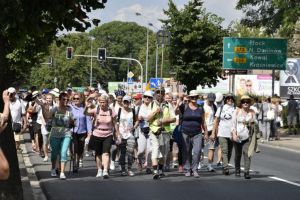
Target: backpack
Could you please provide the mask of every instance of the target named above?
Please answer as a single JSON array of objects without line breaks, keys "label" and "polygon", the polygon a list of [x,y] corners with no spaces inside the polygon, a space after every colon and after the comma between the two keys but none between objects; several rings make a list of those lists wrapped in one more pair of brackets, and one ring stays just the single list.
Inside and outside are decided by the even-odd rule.
[{"label": "backpack", "polygon": [[[136,121],[136,117],[135,110],[136,109],[132,108],[133,118],[133,125],[134,125]],[[120,118],[122,109],[121,106],[118,111],[118,115],[117,120],[118,124],[120,122]]]}]

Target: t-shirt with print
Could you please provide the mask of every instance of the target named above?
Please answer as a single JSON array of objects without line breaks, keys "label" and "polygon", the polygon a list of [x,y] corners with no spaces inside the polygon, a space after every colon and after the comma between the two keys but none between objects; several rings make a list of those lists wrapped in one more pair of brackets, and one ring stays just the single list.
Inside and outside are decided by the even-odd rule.
[{"label": "t-shirt with print", "polygon": [[[96,117],[94,126],[93,135],[97,137],[101,137],[104,138],[113,135],[113,128],[114,130],[113,123],[113,118],[117,117],[116,116],[116,112],[112,109],[109,108],[107,111],[103,111],[100,107],[99,113]],[[90,112],[94,113],[94,117],[97,113],[97,107]]]},{"label": "t-shirt with print", "polygon": [[60,112],[58,107],[54,107],[51,109],[51,113],[53,113],[52,124],[51,133],[51,137],[61,138],[64,137],[71,137],[71,132],[70,121],[73,120],[73,116],[71,110],[72,109],[68,107],[67,111],[64,113]]},{"label": "t-shirt with print", "polygon": [[[234,110],[235,110],[234,106],[231,106],[227,104],[226,103],[223,107],[219,107],[215,115],[215,117],[219,117],[220,115],[218,130],[218,137],[222,137],[231,138],[231,132],[233,124],[233,118]],[[222,112],[220,111],[222,110]],[[220,113],[221,112],[221,115]]]},{"label": "t-shirt with print", "polygon": [[132,131],[134,124],[133,116],[133,112],[128,112],[123,109],[122,109],[120,114],[119,125],[119,131],[121,135],[121,138],[126,139],[127,139],[132,136],[133,136]]},{"label": "t-shirt with print", "polygon": [[206,103],[204,104],[205,120],[207,128],[207,131],[212,131],[214,122],[215,111],[213,105],[210,106]]}]

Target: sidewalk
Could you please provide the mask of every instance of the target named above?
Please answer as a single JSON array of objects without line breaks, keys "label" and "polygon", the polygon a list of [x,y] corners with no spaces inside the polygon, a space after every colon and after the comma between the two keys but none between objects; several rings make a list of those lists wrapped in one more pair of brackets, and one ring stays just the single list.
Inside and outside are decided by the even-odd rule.
[{"label": "sidewalk", "polygon": [[300,134],[294,135],[289,135],[285,133],[287,131],[283,129],[281,129],[279,130],[280,138],[279,140],[267,141],[268,142],[264,141],[263,144],[260,140],[259,143],[259,145],[264,146],[275,148],[280,148],[300,153]]}]

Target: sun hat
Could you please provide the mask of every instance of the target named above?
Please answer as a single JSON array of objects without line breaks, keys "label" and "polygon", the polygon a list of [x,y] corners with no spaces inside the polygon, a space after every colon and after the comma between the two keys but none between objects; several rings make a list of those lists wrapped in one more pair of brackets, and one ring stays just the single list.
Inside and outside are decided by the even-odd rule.
[{"label": "sun hat", "polygon": [[153,95],[151,91],[145,91],[143,95],[146,96],[152,97],[153,99]]},{"label": "sun hat", "polygon": [[60,92],[58,88],[53,88],[55,89],[52,89],[49,93],[55,96],[55,97],[59,97],[59,92]]},{"label": "sun hat", "polygon": [[38,91],[34,91],[32,94],[32,98],[34,98],[38,96],[39,94],[39,92]]},{"label": "sun hat", "polygon": [[240,100],[251,100],[252,98],[251,97],[247,95],[243,95]]},{"label": "sun hat", "polygon": [[16,93],[16,89],[13,87],[10,87],[10,89],[9,87],[7,91],[9,91],[7,92],[11,94]]},{"label": "sun hat", "polygon": [[219,103],[222,102],[223,98],[223,94],[219,92],[218,92],[215,94],[216,96],[215,102]]},{"label": "sun hat", "polygon": [[195,96],[199,96],[199,92],[198,94],[197,90],[192,90],[190,91],[188,96],[190,97]]}]

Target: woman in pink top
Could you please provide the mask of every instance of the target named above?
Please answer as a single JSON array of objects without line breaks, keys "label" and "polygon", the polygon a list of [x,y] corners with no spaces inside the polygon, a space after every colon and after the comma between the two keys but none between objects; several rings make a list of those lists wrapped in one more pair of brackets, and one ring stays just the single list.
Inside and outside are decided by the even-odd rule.
[{"label": "woman in pink top", "polygon": [[93,116],[94,118],[93,130],[92,134],[88,134],[89,146],[95,151],[96,155],[96,162],[98,171],[96,177],[102,177],[106,179],[109,177],[108,171],[109,161],[109,154],[111,146],[113,139],[114,131],[115,129],[115,136],[120,142],[120,136],[118,130],[118,126],[116,122],[116,114],[113,110],[109,108],[108,103],[108,95],[103,94],[98,98],[99,106],[95,108],[91,108],[93,103],[88,99],[86,103],[86,107],[85,111],[86,115]]}]

